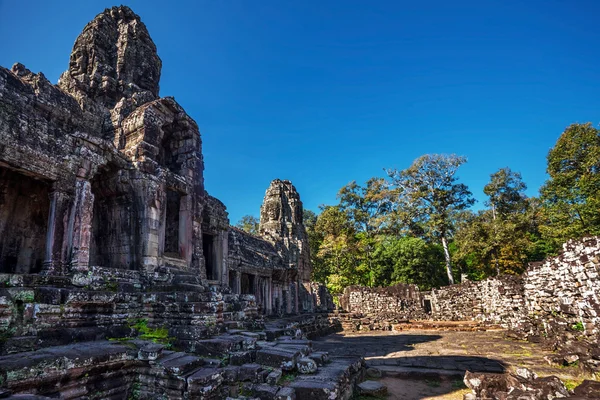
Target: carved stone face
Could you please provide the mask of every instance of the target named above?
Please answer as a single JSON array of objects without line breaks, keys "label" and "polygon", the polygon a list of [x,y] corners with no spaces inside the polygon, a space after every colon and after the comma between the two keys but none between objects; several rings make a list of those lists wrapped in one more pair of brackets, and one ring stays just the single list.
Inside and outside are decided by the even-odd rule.
[{"label": "carved stone face", "polygon": [[83,48],[78,48],[71,56],[70,61],[69,70],[72,77],[76,78],[87,73],[88,61],[88,56],[87,51]]},{"label": "carved stone face", "polygon": [[276,200],[272,200],[265,204],[265,208],[266,214],[268,221],[275,221],[279,220],[280,212],[281,214],[281,208],[280,210],[281,205]]}]

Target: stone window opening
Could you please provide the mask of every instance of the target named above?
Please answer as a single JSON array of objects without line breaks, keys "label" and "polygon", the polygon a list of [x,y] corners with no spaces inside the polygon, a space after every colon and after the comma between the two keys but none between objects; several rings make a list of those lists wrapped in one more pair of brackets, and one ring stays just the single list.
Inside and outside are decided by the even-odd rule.
[{"label": "stone window opening", "polygon": [[254,292],[255,276],[251,274],[243,273],[241,275],[241,294],[254,294]]},{"label": "stone window opening", "polygon": [[46,252],[46,244],[50,206],[50,187],[49,182],[0,166],[0,273],[32,274],[41,272]]}]

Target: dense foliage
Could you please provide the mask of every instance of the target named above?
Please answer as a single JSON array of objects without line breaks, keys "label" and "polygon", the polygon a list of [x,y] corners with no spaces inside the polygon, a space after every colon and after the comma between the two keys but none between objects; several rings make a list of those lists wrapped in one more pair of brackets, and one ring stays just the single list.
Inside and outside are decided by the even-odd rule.
[{"label": "dense foliage", "polygon": [[600,132],[590,124],[573,124],[566,129],[548,155],[548,180],[541,189],[539,198],[529,198],[524,194],[527,187],[520,174],[507,167],[492,173],[484,191],[487,198],[484,209],[474,212],[468,209],[475,203],[469,188],[458,180],[457,171],[468,160],[463,156],[430,154],[419,157],[405,170],[386,170],[387,178],[373,177],[362,186],[353,181],[339,190],[338,204],[321,206],[318,214],[305,209],[304,221],[307,229],[314,268],[313,279],[325,283],[332,292],[339,293],[348,285],[385,286],[400,282],[417,284],[422,290],[453,283],[463,275],[475,280],[499,274],[521,274],[530,261],[537,261],[555,253],[561,243],[568,239],[600,234]]},{"label": "dense foliage", "polygon": [[236,225],[236,227],[245,231],[251,234],[257,235],[259,232],[259,222],[258,218],[255,217],[250,215],[244,215]]}]

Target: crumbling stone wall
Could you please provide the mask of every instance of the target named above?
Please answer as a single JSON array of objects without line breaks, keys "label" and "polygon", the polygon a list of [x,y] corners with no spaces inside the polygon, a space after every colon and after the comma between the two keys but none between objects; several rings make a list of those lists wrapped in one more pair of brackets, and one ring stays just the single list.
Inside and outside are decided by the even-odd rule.
[{"label": "crumbling stone wall", "polygon": [[492,278],[477,282],[465,282],[461,284],[431,290],[431,318],[438,320],[456,321],[475,320],[508,326],[521,321],[526,313],[524,301],[523,284],[522,278],[511,276],[501,276],[497,278]]},{"label": "crumbling stone wall", "polygon": [[423,296],[416,285],[406,284],[400,284],[388,287],[384,287],[370,288],[358,286],[353,286],[346,288],[340,299],[340,304],[343,309],[349,312],[383,317],[404,318],[409,318],[413,319],[426,317],[424,310]]},{"label": "crumbling stone wall", "polygon": [[600,331],[600,281],[598,277],[600,270],[600,244],[598,236],[565,242],[560,256],[547,258],[544,262],[531,264],[522,276],[499,276],[476,282],[466,282],[436,289],[426,293],[419,293],[415,286],[403,285],[387,288],[348,287],[341,299],[342,308],[349,312],[372,316],[396,318],[466,321],[478,321],[500,325],[518,332],[521,337],[554,337],[562,335],[566,331],[580,331],[594,341]]}]

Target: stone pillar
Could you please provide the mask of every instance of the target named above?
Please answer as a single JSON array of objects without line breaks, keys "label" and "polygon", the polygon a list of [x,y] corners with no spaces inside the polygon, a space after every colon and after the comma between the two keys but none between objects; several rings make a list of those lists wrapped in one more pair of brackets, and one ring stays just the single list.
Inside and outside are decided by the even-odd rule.
[{"label": "stone pillar", "polygon": [[294,285],[295,287],[295,291],[294,295],[295,299],[294,305],[295,303],[295,313],[298,314],[300,313],[299,304],[299,296],[300,280],[298,277],[297,280]]},{"label": "stone pillar", "polygon": [[219,234],[219,239],[218,246],[217,250],[219,254],[218,261],[218,268],[221,268],[221,282],[225,285],[229,284],[228,255],[228,230],[222,230]]},{"label": "stone pillar", "polygon": [[89,181],[78,177],[76,183],[76,187],[73,205],[69,221],[68,233],[71,238],[69,249],[71,271],[86,272],[89,267],[89,251],[91,235],[91,228],[93,213],[94,196],[91,190],[91,185]]},{"label": "stone pillar", "polygon": [[272,277],[268,277],[267,280],[267,286],[266,293],[267,291],[266,302],[266,313],[267,315],[271,315],[273,311],[273,306],[272,301],[273,303],[272,288]]},{"label": "stone pillar", "polygon": [[65,229],[63,220],[68,208],[71,198],[66,192],[55,190],[50,193],[50,209],[47,230],[45,252],[45,258],[42,270],[42,275],[60,275],[64,273],[63,245],[64,233]]},{"label": "stone pillar", "polygon": [[241,272],[237,271],[235,277],[235,293],[240,294],[241,294]]},{"label": "stone pillar", "polygon": [[192,196],[186,195],[182,195],[180,200],[179,219],[179,256],[185,260],[188,268],[191,268],[193,250],[192,241]]}]

